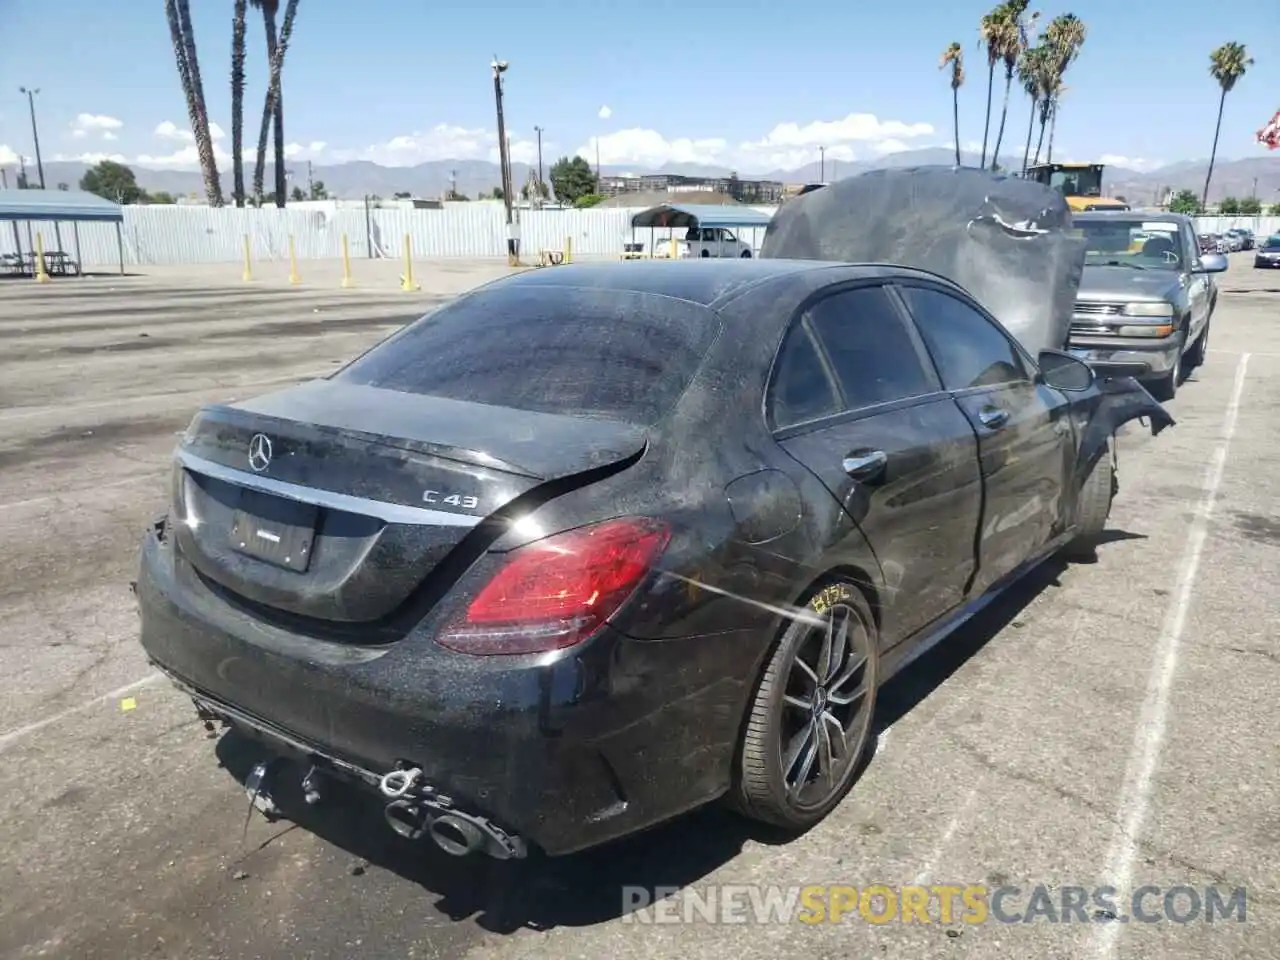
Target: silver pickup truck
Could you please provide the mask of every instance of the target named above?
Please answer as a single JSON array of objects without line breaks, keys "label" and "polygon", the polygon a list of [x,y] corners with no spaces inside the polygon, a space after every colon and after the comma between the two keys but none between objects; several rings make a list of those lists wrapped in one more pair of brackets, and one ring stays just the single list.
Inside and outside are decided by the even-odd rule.
[{"label": "silver pickup truck", "polygon": [[1159,401],[1172,400],[1186,373],[1203,363],[1218,292],[1212,275],[1228,269],[1225,255],[1200,252],[1194,221],[1185,215],[1134,211],[1101,212],[1075,213],[1073,223],[1086,239],[1086,260],[1074,310],[1068,346],[1071,352],[1086,360],[1099,373],[1138,377]]}]

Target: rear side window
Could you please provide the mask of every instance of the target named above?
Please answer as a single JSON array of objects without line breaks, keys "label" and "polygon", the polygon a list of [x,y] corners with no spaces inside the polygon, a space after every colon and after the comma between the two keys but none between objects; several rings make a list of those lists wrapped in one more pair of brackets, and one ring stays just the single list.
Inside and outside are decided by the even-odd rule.
[{"label": "rear side window", "polygon": [[809,320],[824,346],[849,408],[854,409],[929,393],[936,389],[924,365],[900,313],[883,287],[873,286],[844,291],[821,300],[808,311]]},{"label": "rear side window", "polygon": [[1020,353],[1001,329],[967,303],[941,290],[923,287],[902,287],[901,291],[934,360],[946,389],[955,390],[996,385],[1027,380],[1026,369]]},{"label": "rear side window", "polygon": [[800,323],[794,323],[786,336],[779,352],[770,389],[767,407],[769,418],[775,430],[840,412],[840,406],[834,385],[828,376],[807,327]]},{"label": "rear side window", "polygon": [[424,317],[372,349],[336,375],[337,379],[378,388],[532,411],[610,419],[641,425],[654,424],[670,411],[694,377],[720,326],[718,315],[702,306],[673,298],[617,290],[502,284],[467,295]]}]

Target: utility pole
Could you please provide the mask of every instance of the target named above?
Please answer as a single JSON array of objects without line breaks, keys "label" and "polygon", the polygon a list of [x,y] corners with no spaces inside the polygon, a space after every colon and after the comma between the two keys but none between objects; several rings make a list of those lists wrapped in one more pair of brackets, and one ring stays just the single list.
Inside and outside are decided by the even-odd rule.
[{"label": "utility pole", "polygon": [[542,138],[543,128],[540,126],[535,126],[537,137],[538,163],[538,178],[537,183],[539,200],[543,199],[543,167],[542,144]]},{"label": "utility pole", "polygon": [[308,188],[308,199],[314,199],[314,191],[313,170],[312,161],[308,159],[307,164]]},{"label": "utility pole", "polygon": [[455,168],[450,171],[450,190],[447,199],[452,200],[457,200],[457,172]]},{"label": "utility pole", "polygon": [[513,208],[508,149],[503,104],[503,75],[509,67],[508,62],[498,60],[495,53],[491,66],[493,72],[503,196],[508,233],[507,242],[509,258],[513,263],[518,259],[518,232],[513,220]]},{"label": "utility pole", "polygon": [[820,156],[820,170],[819,183],[825,183],[825,146],[819,146]]},{"label": "utility pole", "polygon": [[595,139],[596,165],[596,179],[597,181],[596,190],[600,189],[599,185],[601,174],[601,170],[599,146],[599,139],[598,135]]},{"label": "utility pole", "polygon": [[40,92],[38,88],[32,89],[24,87],[19,87],[20,91],[28,97],[35,153],[41,190],[46,188],[43,170],[34,103],[34,96]]}]

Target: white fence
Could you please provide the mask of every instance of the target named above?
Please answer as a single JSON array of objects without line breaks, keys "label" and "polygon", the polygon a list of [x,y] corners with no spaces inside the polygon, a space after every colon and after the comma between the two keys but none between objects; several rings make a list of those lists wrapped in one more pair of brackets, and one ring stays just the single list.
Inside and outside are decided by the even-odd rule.
[{"label": "white fence", "polygon": [[[196,206],[125,206],[121,238],[126,266],[240,261],[244,254],[244,238],[248,236],[254,261],[288,259],[288,239],[292,235],[299,259],[338,258],[341,254],[341,237],[346,234],[352,258],[402,256],[404,235],[410,236],[414,258],[474,258],[506,256],[505,214],[501,203],[447,203],[442,209],[370,208],[342,203],[310,204],[304,209],[212,208]],[[574,254],[592,257],[617,255],[632,236],[630,221],[636,208],[520,211],[521,251],[527,257],[542,249],[563,249],[571,237]],[[109,224],[33,224],[0,224],[0,253],[14,253],[19,242],[24,250],[32,250],[37,230],[47,251],[60,247],[91,267],[117,264],[119,255],[116,226]],[[1201,230],[1221,231],[1237,225],[1252,228],[1259,237],[1280,231],[1280,217],[1207,217],[1199,220]],[[648,245],[669,235],[667,230],[636,230],[635,241]],[[741,231],[757,248],[763,238],[763,229]],[[759,207],[762,212],[772,213],[775,208]]]}]

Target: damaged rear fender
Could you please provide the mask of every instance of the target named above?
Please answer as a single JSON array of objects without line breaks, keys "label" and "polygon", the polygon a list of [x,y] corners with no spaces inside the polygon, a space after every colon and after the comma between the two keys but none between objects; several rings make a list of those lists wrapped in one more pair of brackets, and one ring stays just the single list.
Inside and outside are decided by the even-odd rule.
[{"label": "damaged rear fender", "polygon": [[1096,392],[1086,403],[1092,406],[1083,429],[1076,462],[1075,489],[1079,490],[1099,459],[1108,449],[1108,443],[1122,425],[1136,419],[1147,418],[1153,437],[1176,422],[1164,407],[1133,376],[1095,380]]}]

